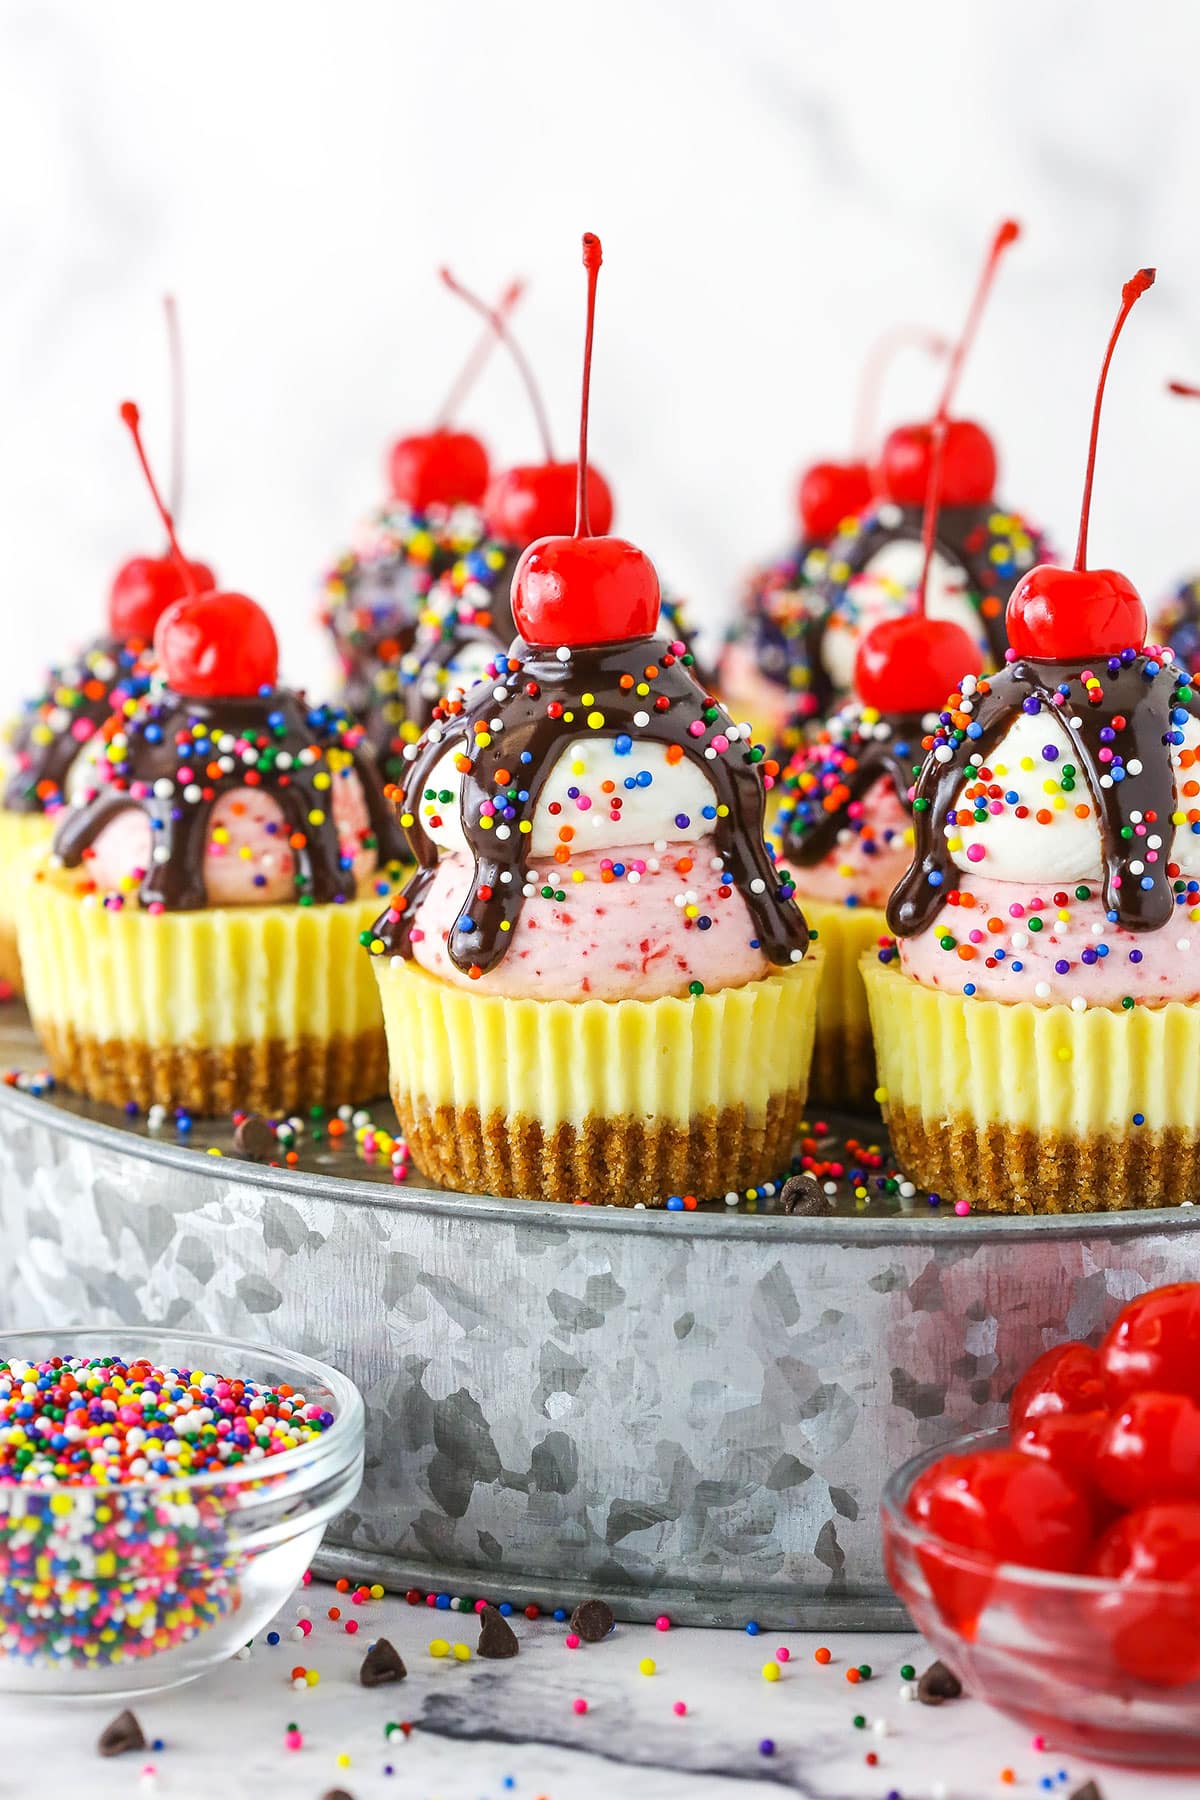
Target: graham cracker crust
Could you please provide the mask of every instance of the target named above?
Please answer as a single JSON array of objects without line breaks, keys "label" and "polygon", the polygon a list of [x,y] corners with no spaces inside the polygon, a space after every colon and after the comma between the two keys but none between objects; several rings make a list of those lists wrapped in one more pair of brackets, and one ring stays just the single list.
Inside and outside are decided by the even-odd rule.
[{"label": "graham cracker crust", "polygon": [[897,1161],[912,1180],[951,1201],[967,1200],[974,1210],[1017,1214],[1120,1211],[1177,1205],[1200,1198],[1200,1135],[1170,1127],[1154,1132],[1132,1127],[1127,1135],[1099,1134],[1083,1139],[997,1123],[982,1126],[964,1116],[934,1123],[909,1110],[885,1105],[884,1111]]},{"label": "graham cracker crust", "polygon": [[277,1116],[310,1107],[363,1102],[379,1096],[387,1090],[386,1040],[382,1026],[352,1038],[280,1040],[241,1045],[205,1047],[158,1046],[82,1037],[69,1025],[59,1026],[43,1018],[36,1022],[55,1079],[99,1102],[120,1107],[133,1100],[143,1111],[155,1104],[184,1108],[195,1115],[222,1115],[239,1109]]},{"label": "graham cracker crust", "polygon": [[23,993],[22,973],[15,925],[6,920],[0,922],[0,984],[6,985],[17,995]]},{"label": "graham cracker crust", "polygon": [[742,1107],[713,1109],[686,1124],[590,1116],[580,1128],[564,1122],[546,1131],[535,1119],[495,1113],[482,1120],[477,1108],[407,1101],[393,1091],[397,1115],[418,1167],[428,1176],[452,1189],[524,1198],[625,1206],[659,1202],[674,1194],[708,1198],[777,1178],[788,1164],[804,1104],[804,1092],[770,1096],[764,1122],[751,1126]]},{"label": "graham cracker crust", "polygon": [[878,1104],[875,1097],[879,1084],[873,1038],[868,1025],[859,1029],[838,1025],[824,1031],[819,1011],[808,1090],[808,1108],[810,1113],[821,1107],[840,1112],[878,1113]]}]

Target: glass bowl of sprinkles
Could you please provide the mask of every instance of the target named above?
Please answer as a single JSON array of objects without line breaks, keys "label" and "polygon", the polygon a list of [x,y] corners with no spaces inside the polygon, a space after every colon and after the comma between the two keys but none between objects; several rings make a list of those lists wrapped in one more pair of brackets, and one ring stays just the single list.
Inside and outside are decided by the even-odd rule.
[{"label": "glass bowl of sprinkles", "polygon": [[972,1693],[1033,1731],[1051,1749],[1147,1767],[1200,1768],[1200,1586],[1179,1582],[1068,1573],[995,1562],[940,1538],[907,1515],[906,1504],[916,1479],[939,1458],[1007,1447],[1008,1433],[999,1430],[976,1433],[925,1451],[893,1473],[885,1489],[881,1509],[885,1571],[921,1633]]},{"label": "glass bowl of sprinkles", "polygon": [[330,1521],[354,1499],[363,1473],[364,1408],[351,1381],[318,1361],[269,1347],[163,1330],[115,1328],[0,1333],[0,1690],[63,1696],[132,1695],[190,1680],[229,1657],[257,1633],[302,1578]]}]

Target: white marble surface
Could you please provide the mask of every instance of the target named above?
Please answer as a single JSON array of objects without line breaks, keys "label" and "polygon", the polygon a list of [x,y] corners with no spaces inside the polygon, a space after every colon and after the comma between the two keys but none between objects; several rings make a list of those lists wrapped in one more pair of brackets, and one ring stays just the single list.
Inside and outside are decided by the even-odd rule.
[{"label": "white marble surface", "polygon": [[[641,540],[707,619],[716,619],[746,561],[783,543],[799,463],[847,449],[856,369],[873,334],[901,318],[956,328],[984,241],[1006,211],[1025,220],[961,396],[999,435],[1006,495],[1072,542],[1092,384],[1122,279],[1154,260],[1162,276],[1130,327],[1112,383],[1092,545],[1154,593],[1200,559],[1193,495],[1200,458],[1200,407],[1165,398],[1166,375],[1200,377],[1195,71],[1200,62],[1200,10],[1175,0],[918,0],[833,6],[813,0],[453,0],[263,0],[166,7],[159,0],[5,0],[0,23],[0,561],[5,595],[0,707],[10,704],[44,656],[92,629],[114,563],[157,537],[114,411],[127,391],[143,399],[153,445],[166,441],[159,293],[174,285],[183,305],[193,397],[187,541],[270,607],[285,629],[289,670],[319,680],[326,667],[310,620],[316,574],[379,488],[379,459],[389,436],[427,420],[475,326],[433,279],[442,260],[490,292],[518,270],[534,283],[520,322],[564,446],[573,433],[582,293],[577,234],[595,228],[607,243],[594,389],[594,453],[617,487],[620,526]],[[512,370],[497,359],[467,413],[504,461],[532,453],[534,432]],[[888,410],[912,416],[929,405],[930,372],[918,356],[897,369]]]},{"label": "white marble surface", "polygon": [[[232,1662],[193,1685],[134,1703],[147,1740],[162,1737],[164,1750],[100,1760],[94,1741],[117,1709],[111,1700],[73,1704],[0,1699],[0,1795],[55,1800],[122,1800],[149,1793],[171,1800],[317,1800],[339,1786],[358,1800],[679,1800],[735,1800],[753,1786],[825,1800],[993,1800],[1039,1796],[1044,1775],[1065,1798],[1092,1777],[1106,1800],[1187,1800],[1197,1792],[1194,1777],[1109,1770],[1031,1747],[1029,1734],[968,1697],[935,1709],[901,1701],[898,1669],[906,1661],[924,1669],[931,1657],[915,1635],[825,1637],[835,1659],[825,1668],[813,1663],[816,1636],[621,1627],[604,1643],[568,1652],[564,1625],[515,1619],[523,1647],[515,1661],[434,1661],[426,1649],[434,1635],[476,1645],[474,1618],[410,1607],[395,1597],[354,1609],[327,1587],[315,1583],[280,1613],[285,1639],[274,1649],[257,1639],[249,1660]],[[410,1670],[404,1683],[367,1691],[356,1680],[366,1645],[375,1634],[391,1638]],[[760,1670],[781,1643],[792,1653],[779,1682],[767,1683]],[[287,1678],[297,1662],[321,1673],[317,1687],[297,1694]],[[317,1621],[303,1645],[287,1639],[299,1604]],[[354,1638],[325,1616],[334,1601],[361,1623]],[[848,1662],[871,1664],[873,1680],[855,1687],[844,1680]],[[857,1712],[888,1722],[886,1736],[852,1727]],[[294,1720],[305,1738],[300,1751],[284,1749],[284,1731]],[[388,1720],[412,1722],[411,1737],[383,1738]],[[776,1741],[774,1758],[758,1754],[764,1736]],[[652,1656],[658,1673],[643,1677],[637,1664]],[[576,1695],[590,1702],[586,1717],[572,1710]],[[1015,1772],[1015,1785],[999,1782],[1004,1767]]]}]

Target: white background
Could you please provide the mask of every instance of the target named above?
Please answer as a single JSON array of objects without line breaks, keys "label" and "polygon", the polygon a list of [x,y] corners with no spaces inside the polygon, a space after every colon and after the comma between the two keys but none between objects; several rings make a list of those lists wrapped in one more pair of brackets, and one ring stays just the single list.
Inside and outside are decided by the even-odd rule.
[{"label": "white background", "polygon": [[[806,458],[847,451],[857,370],[873,334],[900,319],[956,329],[987,237],[1006,211],[1027,227],[1004,269],[962,399],[1000,438],[1004,495],[1071,544],[1094,375],[1122,282],[1140,263],[1158,262],[1160,283],[1139,305],[1114,372],[1097,494],[1093,556],[1123,565],[1151,600],[1200,561],[1200,406],[1166,398],[1167,375],[1200,377],[1200,231],[1197,96],[1200,12],[1186,0],[907,0],[603,0],[286,0],[5,1],[0,11],[0,551],[5,637],[0,704],[29,688],[39,663],[95,629],[115,562],[160,543],[115,408],[126,393],[142,401],[153,449],[166,450],[166,391],[159,298],[170,285],[182,307],[191,391],[186,546],[271,607],[291,674],[319,685],[327,667],[311,618],[319,572],[382,488],[381,457],[390,436],[426,423],[476,327],[434,278],[441,261],[490,293],[515,272],[531,278],[519,328],[544,382],[563,454],[573,441],[583,294],[578,235],[596,229],[605,242],[594,388],[594,451],[618,493],[618,527],[641,542],[705,621],[718,621],[744,565],[787,539],[793,475]],[[497,357],[465,416],[504,462],[535,453],[534,430],[511,367]],[[888,413],[920,417],[934,387],[919,355],[895,371]]]}]

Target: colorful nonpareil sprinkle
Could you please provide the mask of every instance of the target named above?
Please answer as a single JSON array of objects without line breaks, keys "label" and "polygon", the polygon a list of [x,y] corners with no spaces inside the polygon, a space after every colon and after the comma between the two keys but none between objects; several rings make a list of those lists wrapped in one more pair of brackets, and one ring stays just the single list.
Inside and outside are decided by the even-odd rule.
[{"label": "colorful nonpareil sprinkle", "polygon": [[54,1357],[40,1364],[0,1360],[0,1486],[110,1486],[184,1478],[290,1450],[323,1433],[333,1422],[333,1414],[285,1384],[273,1388],[198,1370],[160,1369],[145,1361],[128,1362],[114,1356],[92,1358]]},{"label": "colorful nonpareil sprinkle", "polygon": [[456,567],[471,568],[484,535],[483,517],[475,507],[433,505],[421,512],[396,501],[375,514],[359,529],[353,546],[326,576],[321,618],[332,635],[343,670],[345,705],[362,721],[385,774],[398,774],[400,751],[419,734],[406,713],[402,662],[410,654],[422,617],[431,607],[431,593],[438,579]]},{"label": "colorful nonpareil sprinkle", "polygon": [[149,686],[148,646],[139,640],[104,639],[87,650],[74,662],[49,671],[42,693],[24,705],[21,715],[6,729],[9,771],[3,802],[7,808],[23,812],[57,812],[65,802],[70,772],[88,745],[102,745],[111,719],[132,709]]},{"label": "colorful nonpareil sprinkle", "polygon": [[920,718],[902,711],[906,696],[897,693],[895,714],[853,703],[844,707],[794,753],[779,782],[781,800],[774,831],[782,856],[802,870],[797,883],[802,894],[814,884],[806,868],[820,866],[821,876],[815,897],[834,899],[850,908],[884,906],[892,886],[911,860],[912,832],[908,794],[920,766],[923,730]]},{"label": "colorful nonpareil sprinkle", "polygon": [[88,1668],[138,1660],[176,1647],[197,1636],[240,1604],[236,1547],[227,1530],[231,1503],[219,1486],[191,1487],[192,1478],[262,1462],[316,1438],[333,1423],[333,1415],[285,1384],[271,1388],[194,1369],[164,1369],[114,1356],[0,1362],[0,1655]]},{"label": "colorful nonpareil sprinkle", "polygon": [[[1018,659],[991,680],[965,678],[924,740],[927,757],[914,790],[915,856],[888,909],[906,974],[973,999],[1004,999],[1128,1011],[1140,1002],[1191,998],[1197,985],[1192,947],[1200,906],[1200,708],[1191,680],[1161,648],[1096,657],[1094,664],[1062,678],[1061,665]],[[896,950],[885,942],[880,960],[893,961]]]},{"label": "colorful nonpareil sprinkle", "polygon": [[278,688],[228,701],[194,703],[165,689],[152,691],[107,724],[103,744],[65,815],[55,846],[55,860],[82,871],[81,894],[113,911],[139,902],[150,913],[193,908],[199,903],[240,905],[293,899],[303,907],[367,895],[371,881],[382,899],[392,881],[383,871],[403,854],[401,840],[383,797],[363,729],[334,708],[310,706],[302,694]]}]

